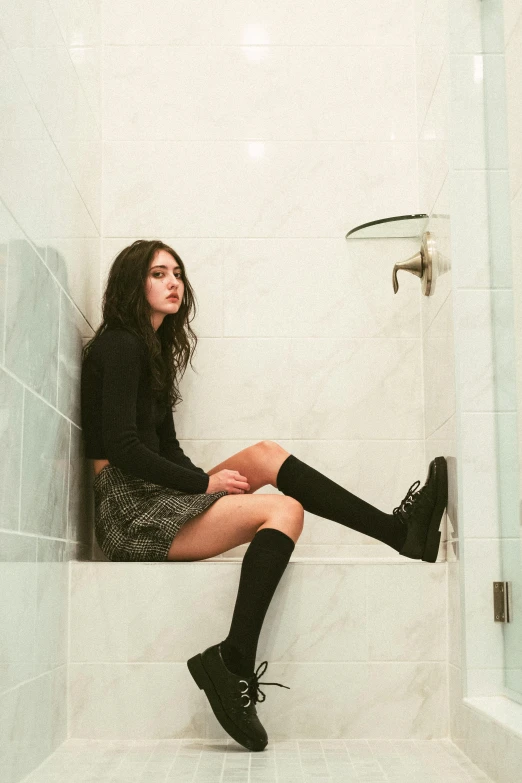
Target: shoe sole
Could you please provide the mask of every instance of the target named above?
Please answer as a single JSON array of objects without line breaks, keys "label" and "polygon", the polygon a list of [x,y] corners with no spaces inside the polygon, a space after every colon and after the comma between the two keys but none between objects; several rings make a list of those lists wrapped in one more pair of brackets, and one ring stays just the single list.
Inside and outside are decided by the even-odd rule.
[{"label": "shoe sole", "polygon": [[262,745],[257,744],[253,739],[241,731],[231,720],[228,716],[224,708],[219,695],[204,665],[201,653],[186,661],[190,673],[199,688],[204,691],[216,718],[220,724],[231,737],[240,744],[249,750],[254,751],[260,751],[265,749],[267,743]]},{"label": "shoe sole", "polygon": [[445,457],[437,457],[434,461],[435,465],[430,465],[430,472],[435,471],[437,492],[435,505],[429,525],[423,553],[422,560],[428,562],[435,562],[439,551],[441,535],[439,529],[443,513],[447,505],[448,495],[447,463]]}]

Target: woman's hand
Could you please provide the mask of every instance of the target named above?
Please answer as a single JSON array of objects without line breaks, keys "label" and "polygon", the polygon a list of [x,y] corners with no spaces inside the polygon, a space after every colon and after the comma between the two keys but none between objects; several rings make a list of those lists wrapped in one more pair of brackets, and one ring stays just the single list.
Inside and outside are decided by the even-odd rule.
[{"label": "woman's hand", "polygon": [[216,492],[226,490],[228,494],[243,494],[251,489],[246,477],[241,475],[238,471],[224,469],[216,473],[210,475],[206,494],[210,494]]}]

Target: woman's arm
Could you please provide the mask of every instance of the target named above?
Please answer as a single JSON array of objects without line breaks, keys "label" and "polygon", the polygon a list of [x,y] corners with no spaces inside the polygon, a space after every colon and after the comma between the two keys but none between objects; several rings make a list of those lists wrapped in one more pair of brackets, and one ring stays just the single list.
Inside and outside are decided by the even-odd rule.
[{"label": "woman's arm", "polygon": [[189,493],[205,493],[209,483],[209,476],[205,473],[175,463],[156,453],[145,445],[138,437],[136,422],[136,407],[141,366],[144,358],[143,350],[138,339],[131,333],[122,329],[109,331],[105,337],[107,349],[103,362],[102,422],[103,441],[108,461],[123,471],[150,482],[185,491]]}]

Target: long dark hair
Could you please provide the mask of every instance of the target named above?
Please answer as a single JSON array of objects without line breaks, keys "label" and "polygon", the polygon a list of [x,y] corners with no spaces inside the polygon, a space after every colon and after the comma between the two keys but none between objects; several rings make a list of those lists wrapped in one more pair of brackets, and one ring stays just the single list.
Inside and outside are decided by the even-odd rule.
[{"label": "long dark hair", "polygon": [[[153,393],[172,407],[182,400],[178,384],[193,356],[197,343],[197,337],[189,325],[197,311],[195,294],[187,278],[184,263],[175,250],[159,240],[136,240],[117,255],[110,268],[102,302],[103,321],[93,336],[82,350],[82,363],[94,342],[107,328],[123,327],[145,341],[148,348],[150,374]],[[146,297],[145,288],[151,262],[156,252],[161,249],[170,253],[179,265],[184,285],[184,294],[177,313],[166,314],[159,328],[155,331],[151,323],[152,308]]]}]

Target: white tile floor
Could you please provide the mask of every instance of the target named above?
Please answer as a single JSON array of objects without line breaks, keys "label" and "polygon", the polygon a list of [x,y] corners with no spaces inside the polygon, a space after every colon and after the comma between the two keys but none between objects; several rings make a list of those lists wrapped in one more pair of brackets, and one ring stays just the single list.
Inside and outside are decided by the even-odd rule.
[{"label": "white tile floor", "polygon": [[23,783],[147,783],[292,783],[332,781],[339,783],[387,783],[463,783],[467,781],[491,781],[449,740],[308,740],[270,741],[266,751],[251,754],[232,740],[203,740],[105,741],[70,739],[62,744],[40,767],[25,778]]}]

